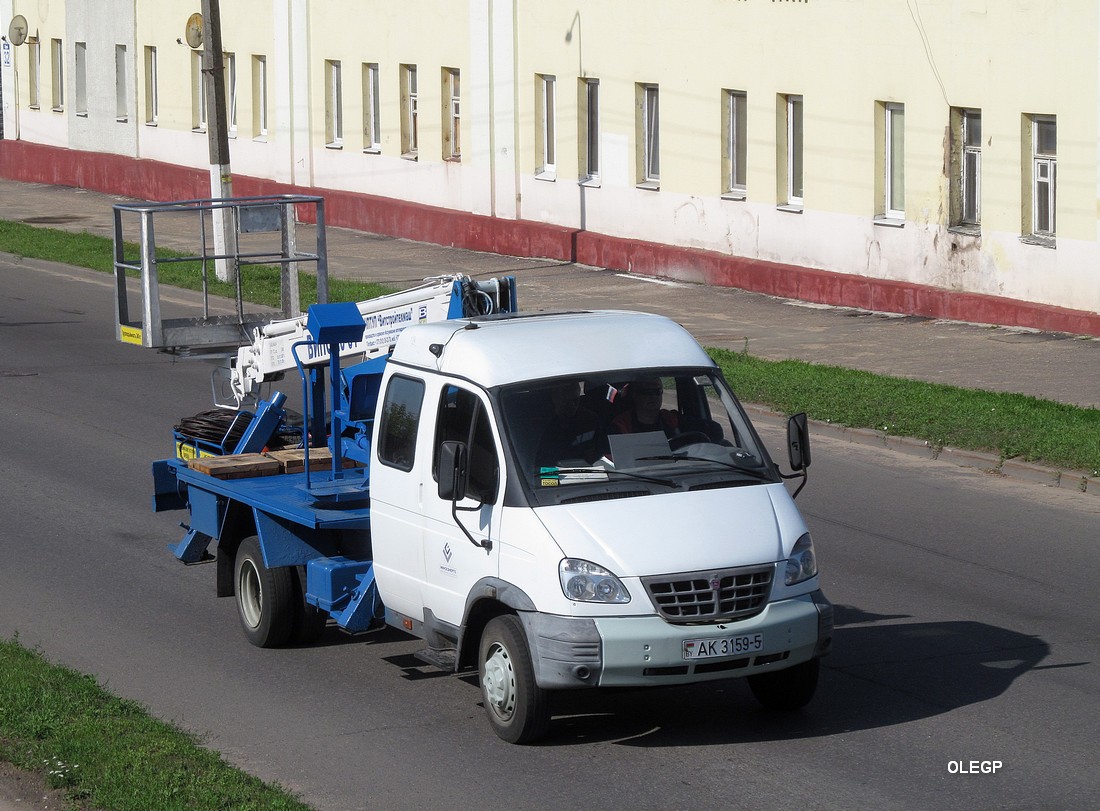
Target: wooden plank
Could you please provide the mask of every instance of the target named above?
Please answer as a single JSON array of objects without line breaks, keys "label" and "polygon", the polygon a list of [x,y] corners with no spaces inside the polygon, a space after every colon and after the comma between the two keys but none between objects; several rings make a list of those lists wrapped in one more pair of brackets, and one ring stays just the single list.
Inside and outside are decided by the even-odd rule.
[{"label": "wooden plank", "polygon": [[276,475],[282,472],[278,461],[269,459],[258,453],[251,453],[192,459],[187,462],[189,468],[222,480]]},{"label": "wooden plank", "polygon": [[[270,459],[277,461],[280,465],[282,473],[299,473],[304,471],[305,449],[287,449],[286,450],[268,451],[265,455]],[[332,457],[331,451],[327,447],[322,448],[311,448],[309,452],[311,471],[331,469]],[[343,458],[343,468],[355,467],[355,462],[349,459]]]}]

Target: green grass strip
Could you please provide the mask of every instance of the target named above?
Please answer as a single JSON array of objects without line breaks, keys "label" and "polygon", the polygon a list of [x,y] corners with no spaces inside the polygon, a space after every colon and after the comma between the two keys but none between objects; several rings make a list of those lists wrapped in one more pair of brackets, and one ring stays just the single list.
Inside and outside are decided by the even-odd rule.
[{"label": "green grass strip", "polygon": [[708,350],[742,401],[762,404],[786,414],[804,411],[814,420],[920,439],[939,449],[945,446],[994,453],[1005,459],[1014,458],[1087,473],[1092,476],[1100,475],[1100,410],[1077,407],[1018,394],[988,392],[883,376],[861,371],[794,360],[769,361],[721,349]]},{"label": "green grass strip", "polygon": [[110,695],[90,677],[47,662],[39,652],[28,650],[15,640],[0,640],[0,758],[22,769],[44,773],[51,788],[61,788],[74,803],[107,811],[262,809],[308,811],[308,807],[278,787],[269,785],[231,766],[180,729],[152,718],[138,704]]},{"label": "green grass strip", "polygon": [[[0,220],[0,251],[24,257],[47,260],[114,274],[114,251],[112,239],[84,232],[74,233],[58,229],[36,227],[22,223]],[[246,302],[277,308],[281,305],[280,268],[265,265],[249,265],[242,268],[242,295]],[[201,291],[202,262],[198,261],[162,261],[184,259],[188,254],[164,248],[157,250],[158,265],[157,274],[159,284]],[[329,301],[358,301],[392,292],[391,288],[374,283],[329,278]],[[316,275],[299,271],[299,292],[303,309],[317,300]],[[207,262],[208,292],[213,296],[236,298],[236,286],[216,280],[212,262]],[[124,247],[124,261],[129,264],[140,264],[140,246],[127,242]],[[137,271],[131,271],[128,276],[137,276]]]}]

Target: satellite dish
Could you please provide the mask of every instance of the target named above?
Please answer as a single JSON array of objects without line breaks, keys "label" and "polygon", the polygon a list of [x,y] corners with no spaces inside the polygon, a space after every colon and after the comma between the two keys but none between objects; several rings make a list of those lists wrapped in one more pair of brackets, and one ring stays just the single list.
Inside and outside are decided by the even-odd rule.
[{"label": "satellite dish", "polygon": [[201,47],[203,42],[203,19],[201,13],[195,12],[188,19],[185,28],[185,40],[189,47],[196,49]]},{"label": "satellite dish", "polygon": [[29,27],[26,18],[22,15],[15,15],[10,22],[7,39],[12,45],[19,46],[25,42],[29,31]]}]

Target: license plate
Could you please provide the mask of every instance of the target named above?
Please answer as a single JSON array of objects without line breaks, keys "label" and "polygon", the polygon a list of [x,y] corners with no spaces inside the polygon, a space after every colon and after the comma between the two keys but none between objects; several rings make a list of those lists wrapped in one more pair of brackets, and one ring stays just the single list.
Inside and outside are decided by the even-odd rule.
[{"label": "license plate", "polygon": [[764,638],[762,633],[755,633],[730,637],[684,640],[682,644],[682,654],[684,660],[693,660],[741,655],[761,651],[764,647]]}]

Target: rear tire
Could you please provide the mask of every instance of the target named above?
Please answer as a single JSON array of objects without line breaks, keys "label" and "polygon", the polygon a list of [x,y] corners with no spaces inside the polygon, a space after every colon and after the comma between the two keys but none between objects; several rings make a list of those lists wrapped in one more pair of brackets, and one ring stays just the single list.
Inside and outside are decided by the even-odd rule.
[{"label": "rear tire", "polygon": [[486,625],[481,638],[479,652],[479,678],[484,706],[491,725],[498,736],[509,743],[523,744],[534,742],[545,735],[550,722],[549,699],[547,691],[539,687],[535,680],[532,660],[521,621],[514,614],[497,616]]},{"label": "rear tire", "polygon": [[298,601],[294,570],[288,567],[268,568],[264,563],[258,537],[250,536],[242,541],[236,555],[234,574],[235,595],[240,621],[246,637],[252,644],[263,648],[276,647],[286,643],[294,629]]},{"label": "rear tire", "polygon": [[806,706],[815,694],[819,678],[820,660],[816,658],[807,662],[782,670],[748,677],[749,686],[758,702],[769,710],[781,712],[795,711]]}]

